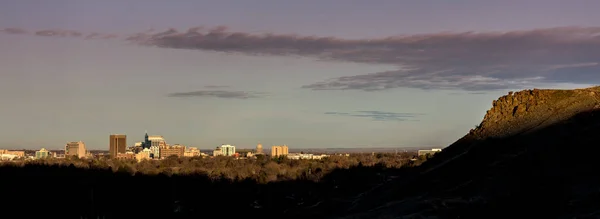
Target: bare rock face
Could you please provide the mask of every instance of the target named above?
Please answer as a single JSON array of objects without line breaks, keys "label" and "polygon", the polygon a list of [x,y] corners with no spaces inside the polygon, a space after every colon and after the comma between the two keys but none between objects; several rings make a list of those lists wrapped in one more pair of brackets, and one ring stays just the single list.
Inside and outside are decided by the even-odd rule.
[{"label": "bare rock face", "polygon": [[569,90],[552,90],[548,89],[544,90],[540,89],[527,90],[516,92],[509,92],[508,95],[503,96],[493,102],[492,108],[488,110],[481,124],[475,129],[471,130],[469,135],[478,139],[490,137],[504,137],[518,134],[544,127],[550,124],[569,118],[578,113],[595,109],[600,107],[600,87],[592,87],[592,88]]}]

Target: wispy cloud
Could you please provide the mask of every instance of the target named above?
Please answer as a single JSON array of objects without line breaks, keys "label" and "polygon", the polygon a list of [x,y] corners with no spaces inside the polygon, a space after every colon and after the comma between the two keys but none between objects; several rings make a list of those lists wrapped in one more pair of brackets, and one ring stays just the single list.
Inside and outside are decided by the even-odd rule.
[{"label": "wispy cloud", "polygon": [[352,113],[344,112],[325,112],[326,115],[334,115],[347,116],[356,117],[369,118],[375,121],[416,121],[415,118],[425,114],[415,113],[399,113],[379,111],[356,111]]},{"label": "wispy cloud", "polygon": [[78,31],[74,30],[56,29],[47,29],[30,32],[30,31],[20,28],[3,28],[0,32],[11,34],[29,34],[31,33],[36,36],[49,37],[82,37],[85,39],[109,39],[118,38],[118,35],[114,34],[110,34],[93,32],[88,34]]},{"label": "wispy cloud", "polygon": [[228,88],[231,86],[221,85],[207,85],[203,87],[206,88],[215,89],[218,88]]},{"label": "wispy cloud", "polygon": [[30,33],[27,30],[19,28],[5,28],[0,31],[8,34],[25,34]]},{"label": "wispy cloud", "polygon": [[36,31],[35,34],[37,36],[51,36],[70,37],[79,37],[83,36],[83,33],[76,31],[72,30],[52,29],[46,29],[48,30],[44,30]]},{"label": "wispy cloud", "polygon": [[107,34],[97,33],[93,32],[85,36],[85,39],[111,39],[119,37],[115,34]]},{"label": "wispy cloud", "polygon": [[[426,89],[460,89],[475,92],[489,90],[521,88],[547,83],[565,83],[596,84],[600,82],[600,27],[563,27],[502,32],[467,32],[455,33],[451,32],[396,36],[373,39],[354,40],[331,37],[302,36],[294,34],[258,34],[230,31],[224,26],[210,28],[202,27],[194,27],[184,31],[170,29],[160,32],[149,30],[123,37],[128,41],[144,45],[171,48],[205,50],[240,53],[254,55],[296,55],[313,57],[323,60],[331,60],[399,66],[397,70],[382,72],[366,72],[360,75],[340,77],[305,85],[302,88],[316,90],[354,90],[375,91],[402,87]],[[35,32],[38,36],[82,36],[80,32],[54,29]],[[16,28],[11,30],[4,29],[3,33],[19,33]]]},{"label": "wispy cloud", "polygon": [[220,90],[202,90],[200,91],[184,92],[172,93],[167,96],[172,97],[214,97],[219,98],[236,99],[240,99],[257,98],[264,97],[267,93],[257,92],[236,91]]}]

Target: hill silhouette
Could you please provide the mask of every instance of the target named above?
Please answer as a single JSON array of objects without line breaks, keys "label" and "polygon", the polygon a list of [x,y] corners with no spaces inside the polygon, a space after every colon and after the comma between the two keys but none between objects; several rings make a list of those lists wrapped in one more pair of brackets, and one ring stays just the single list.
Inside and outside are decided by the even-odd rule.
[{"label": "hill silhouette", "polygon": [[345,218],[600,218],[600,176],[598,172],[600,165],[600,96],[600,87],[572,90],[528,90],[510,94],[497,99],[479,126],[420,166],[415,168],[409,173],[355,200],[355,204],[348,208]]}]

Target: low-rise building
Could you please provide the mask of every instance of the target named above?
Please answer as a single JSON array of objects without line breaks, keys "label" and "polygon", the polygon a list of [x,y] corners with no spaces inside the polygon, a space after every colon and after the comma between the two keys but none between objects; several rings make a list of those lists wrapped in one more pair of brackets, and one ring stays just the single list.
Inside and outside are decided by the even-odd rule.
[{"label": "low-rise building", "polygon": [[325,157],[327,157],[329,156],[324,154],[318,155],[311,154],[295,153],[290,153],[292,154],[288,154],[287,157],[289,159],[321,159]]},{"label": "low-rise building", "polygon": [[137,159],[136,158],[136,154],[135,154],[131,152],[127,152],[125,153],[117,153],[116,159],[129,160]]},{"label": "low-rise building", "polygon": [[0,155],[8,154],[9,155],[15,155],[15,157],[25,157],[25,152],[23,151],[18,151],[4,150],[0,150]]},{"label": "low-rise building", "polygon": [[213,156],[221,156],[223,155],[222,151],[220,147],[216,147],[214,151],[213,149]]},{"label": "low-rise building", "polygon": [[186,157],[192,157],[201,156],[201,153],[199,149],[195,147],[188,147],[190,148],[186,148],[183,156]]},{"label": "low-rise building", "polygon": [[12,160],[16,158],[17,158],[17,156],[13,154],[1,154],[0,156],[0,160],[6,161],[7,160]]},{"label": "low-rise building", "polygon": [[438,148],[434,148],[430,150],[418,150],[418,156],[423,156],[432,155],[434,154],[442,151],[443,150]]},{"label": "low-rise building", "polygon": [[41,148],[40,150],[35,152],[35,159],[43,159],[52,157],[52,153],[46,149],[45,148]]},{"label": "low-rise building", "polygon": [[171,146],[168,145],[160,147],[160,157],[163,158],[167,158],[171,156],[183,157],[185,152],[185,146],[179,145],[175,145]]},{"label": "low-rise building", "polygon": [[145,149],[142,150],[142,151],[135,155],[135,159],[139,162],[143,161],[144,160],[149,160],[151,159],[150,154],[151,154],[151,150],[147,148]]}]

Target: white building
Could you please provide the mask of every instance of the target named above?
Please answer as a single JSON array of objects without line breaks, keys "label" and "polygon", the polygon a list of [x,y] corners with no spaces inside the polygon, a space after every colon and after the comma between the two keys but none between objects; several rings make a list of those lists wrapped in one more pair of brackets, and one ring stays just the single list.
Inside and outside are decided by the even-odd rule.
[{"label": "white building", "polygon": [[295,153],[291,153],[287,155],[288,160],[289,159],[297,159],[295,160],[302,159],[321,159],[325,157],[328,157],[328,155],[322,154],[323,155],[305,154]]},{"label": "white building", "polygon": [[434,154],[442,151],[442,149],[438,148],[433,148],[430,150],[418,150],[418,156],[429,155],[429,154],[433,155]]},{"label": "white building", "polygon": [[224,156],[233,156],[235,153],[235,146],[229,145],[221,145],[221,151]]},{"label": "white building", "polygon": [[158,146],[152,146],[149,148],[151,156],[155,159],[159,159],[160,157],[160,147]]},{"label": "white building", "polygon": [[146,148],[147,149],[143,149],[140,153],[136,154],[136,156],[135,156],[137,161],[140,162],[143,160],[147,160],[147,159],[149,160],[150,158],[151,150]]},{"label": "white building", "polygon": [[217,147],[213,152],[213,156],[221,156],[223,155],[222,151],[220,147]]},{"label": "white building", "polygon": [[10,154],[1,154],[0,156],[0,160],[12,160],[18,157],[16,156],[18,155]]}]

